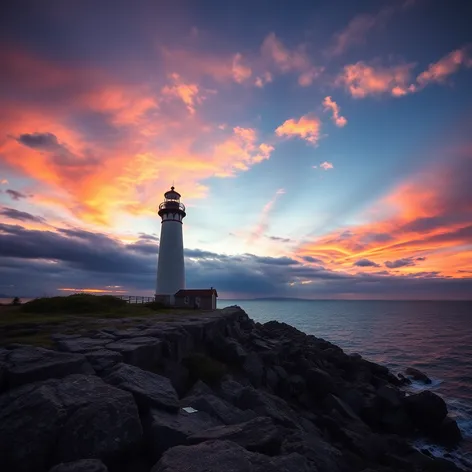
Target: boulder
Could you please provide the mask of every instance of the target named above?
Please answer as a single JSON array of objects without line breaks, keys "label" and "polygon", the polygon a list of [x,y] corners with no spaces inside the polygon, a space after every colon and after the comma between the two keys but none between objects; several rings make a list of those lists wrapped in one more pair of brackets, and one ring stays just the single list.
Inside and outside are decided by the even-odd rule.
[{"label": "boulder", "polygon": [[71,462],[61,463],[53,467],[49,472],[108,472],[108,469],[102,461],[95,459],[84,459],[77,461]]},{"label": "boulder", "polygon": [[241,394],[244,388],[244,386],[237,382],[231,379],[224,379],[220,384],[218,391],[219,395],[227,401],[235,405],[236,405]]},{"label": "boulder", "polygon": [[68,375],[76,373],[93,373],[93,369],[82,354],[77,354],[63,353],[38,347],[26,346],[9,351],[4,358],[3,365],[5,382],[8,388],[13,388],[25,384],[53,378],[61,378]]},{"label": "boulder", "polygon": [[337,411],[342,415],[347,418],[355,421],[359,420],[359,418],[349,405],[348,405],[343,401],[335,395],[330,394],[323,400],[323,407],[328,411],[334,410]]},{"label": "boulder", "polygon": [[323,370],[316,368],[311,368],[306,372],[305,377],[306,382],[308,391],[317,398],[322,399],[327,395],[331,393],[336,394],[338,391],[331,376]]},{"label": "boulder", "polygon": [[243,410],[250,410],[260,416],[269,416],[277,423],[288,427],[292,427],[296,428],[298,424],[298,417],[286,402],[282,399],[261,390],[257,390],[251,387],[244,387],[237,400],[236,405]]},{"label": "boulder", "polygon": [[269,455],[277,455],[280,451],[282,439],[281,431],[273,422],[271,418],[267,417],[258,417],[249,421],[235,425],[223,426],[218,426],[193,435],[188,438],[189,444],[196,444],[210,440],[227,440],[235,442],[249,451],[258,452]]},{"label": "boulder", "polygon": [[340,397],[346,404],[350,406],[353,411],[358,415],[360,414],[366,403],[364,396],[356,389],[347,389],[341,393]]},{"label": "boulder", "polygon": [[136,366],[120,363],[107,375],[104,377],[104,381],[121,389],[126,390],[133,394],[137,404],[142,409],[150,407],[156,407],[166,409],[170,411],[177,411],[179,408],[179,400],[176,392],[168,378],[143,370]]},{"label": "boulder", "polygon": [[0,462],[6,469],[20,472],[34,470],[38,472],[44,471],[56,463],[73,461],[85,458],[95,458],[107,461],[119,460],[135,450],[142,437],[142,430],[136,405],[131,394],[106,384],[99,377],[82,375],[72,375],[59,380],[54,379],[26,385],[10,390],[0,396]]},{"label": "boulder", "polygon": [[316,472],[315,468],[310,467],[306,459],[302,456],[295,453],[285,456],[272,457],[247,451],[236,443],[229,441],[210,441],[192,446],[177,446],[167,451],[156,465],[152,468],[151,472],[258,472]]},{"label": "boulder", "polygon": [[436,427],[432,432],[432,436],[437,442],[446,446],[451,447],[457,445],[462,439],[462,434],[455,420],[449,417],[446,417],[441,424]]},{"label": "boulder", "polygon": [[405,374],[410,377],[414,380],[419,381],[425,384],[431,384],[432,382],[430,378],[425,374],[419,370],[415,368],[411,367],[409,367],[405,370]]},{"label": "boulder", "polygon": [[402,406],[404,398],[404,394],[398,390],[394,388],[384,385],[377,390],[377,398],[379,403],[382,408],[388,409],[395,408],[399,408]]},{"label": "boulder", "polygon": [[106,349],[119,352],[122,354],[125,362],[141,368],[154,368],[161,358],[165,342],[159,339],[150,337],[134,337],[132,338],[122,339],[118,341],[112,342],[106,345]]},{"label": "boulder", "polygon": [[411,395],[405,398],[405,402],[408,413],[415,426],[427,432],[432,429],[439,427],[447,415],[447,406],[443,399],[437,395],[429,391],[424,391],[417,394]]},{"label": "boulder", "polygon": [[101,350],[90,351],[85,353],[86,358],[90,364],[98,374],[100,374],[107,370],[111,369],[115,365],[123,361],[123,356],[118,352],[105,349],[99,349]]},{"label": "boulder", "polygon": [[247,375],[252,384],[256,387],[260,386],[262,382],[264,374],[264,367],[262,362],[257,354],[252,351],[246,358],[242,368]]},{"label": "boulder", "polygon": [[204,394],[200,395],[194,395],[188,396],[181,400],[181,406],[186,407],[190,406],[197,410],[205,412],[227,425],[232,424],[236,424],[254,418],[256,415],[251,411],[244,411],[220,398],[213,394]]},{"label": "boulder", "polygon": [[161,410],[152,409],[146,415],[143,422],[145,437],[148,451],[154,461],[158,460],[166,450],[175,446],[186,444],[188,438],[192,435],[197,434],[208,429],[222,424],[205,412],[199,411],[192,413],[188,413],[182,410],[176,413],[172,413]]},{"label": "boulder", "polygon": [[245,361],[247,354],[243,347],[242,347],[238,341],[230,337],[225,337],[220,335],[213,338],[209,344],[210,352],[212,356],[221,361],[230,364],[241,365]]}]

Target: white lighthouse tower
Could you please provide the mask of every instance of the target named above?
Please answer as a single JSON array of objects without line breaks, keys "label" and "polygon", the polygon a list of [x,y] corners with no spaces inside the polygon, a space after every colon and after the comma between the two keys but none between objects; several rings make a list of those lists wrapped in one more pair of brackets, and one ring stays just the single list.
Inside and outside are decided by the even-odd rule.
[{"label": "white lighthouse tower", "polygon": [[185,274],[183,244],[183,218],[186,216],[185,207],[180,201],[181,196],[172,186],[170,191],[168,191],[164,194],[165,200],[160,204],[158,213],[161,218],[161,233],[159,247],[156,292],[156,296],[164,296],[173,305],[173,297],[178,290],[185,289]]}]

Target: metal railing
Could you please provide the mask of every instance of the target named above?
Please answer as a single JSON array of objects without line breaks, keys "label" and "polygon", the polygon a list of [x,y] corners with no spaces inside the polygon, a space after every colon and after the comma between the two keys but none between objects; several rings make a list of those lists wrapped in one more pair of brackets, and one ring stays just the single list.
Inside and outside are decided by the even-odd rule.
[{"label": "metal railing", "polygon": [[176,210],[180,210],[184,212],[185,212],[185,208],[184,204],[174,201],[163,201],[159,206],[159,210],[165,209]]},{"label": "metal railing", "polygon": [[142,304],[155,301],[155,297],[135,296],[119,296],[120,299],[125,300],[128,302],[126,303],[135,304]]}]

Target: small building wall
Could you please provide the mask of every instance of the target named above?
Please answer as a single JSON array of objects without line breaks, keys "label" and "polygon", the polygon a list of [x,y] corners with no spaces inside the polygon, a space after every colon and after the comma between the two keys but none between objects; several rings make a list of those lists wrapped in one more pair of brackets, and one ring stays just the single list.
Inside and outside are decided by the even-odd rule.
[{"label": "small building wall", "polygon": [[213,301],[216,300],[215,295],[209,296],[198,296],[190,295],[183,297],[181,296],[175,297],[175,302],[174,306],[176,307],[189,308],[193,309],[198,298],[199,304],[200,309],[207,310],[211,310],[216,308],[216,303]]}]

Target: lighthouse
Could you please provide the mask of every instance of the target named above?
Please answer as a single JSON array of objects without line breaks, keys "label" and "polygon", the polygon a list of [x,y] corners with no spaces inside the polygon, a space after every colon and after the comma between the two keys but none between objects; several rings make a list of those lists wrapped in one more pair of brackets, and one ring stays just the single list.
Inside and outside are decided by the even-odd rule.
[{"label": "lighthouse", "polygon": [[173,305],[174,295],[180,290],[185,289],[185,273],[183,243],[183,218],[186,216],[185,207],[180,201],[181,196],[172,185],[171,189],[164,194],[164,200],[159,206],[158,214],[161,218],[161,231],[159,247],[157,276],[156,293],[156,298],[163,295]]}]

